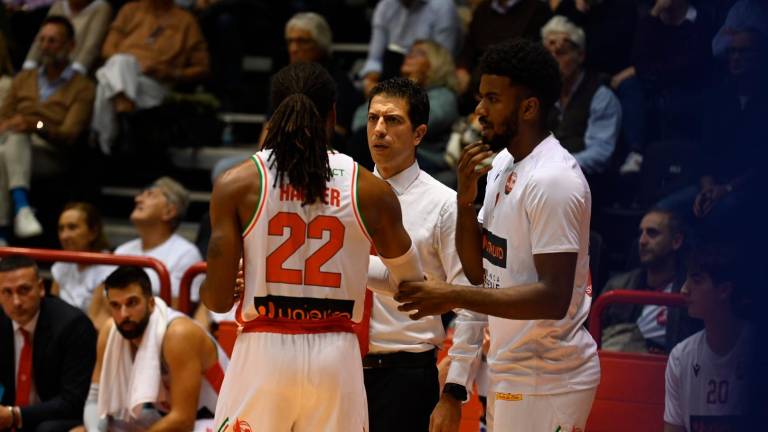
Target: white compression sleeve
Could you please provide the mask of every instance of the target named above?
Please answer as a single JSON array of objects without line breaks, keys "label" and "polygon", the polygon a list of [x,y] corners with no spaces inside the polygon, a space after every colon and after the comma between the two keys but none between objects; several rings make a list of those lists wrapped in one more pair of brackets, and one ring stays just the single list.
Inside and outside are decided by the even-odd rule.
[{"label": "white compression sleeve", "polygon": [[387,258],[381,257],[381,261],[389,270],[389,277],[394,285],[395,291],[400,283],[406,281],[420,281],[424,280],[424,274],[421,267],[419,257],[414,245],[413,241],[408,251],[404,254],[398,257],[392,258]]},{"label": "white compression sleeve", "polygon": [[83,414],[83,423],[87,432],[100,432],[100,421],[98,413],[98,403],[99,383],[92,383],[90,387]]}]

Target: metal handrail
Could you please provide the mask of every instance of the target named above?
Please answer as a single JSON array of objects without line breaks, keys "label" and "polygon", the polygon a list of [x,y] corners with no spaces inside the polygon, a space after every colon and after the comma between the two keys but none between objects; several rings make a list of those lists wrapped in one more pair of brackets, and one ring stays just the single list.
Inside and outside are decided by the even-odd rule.
[{"label": "metal handrail", "polygon": [[180,311],[190,315],[192,314],[190,297],[191,295],[191,283],[196,275],[207,272],[207,264],[204,260],[194,264],[187,269],[181,278],[179,290],[179,300],[178,307]]},{"label": "metal handrail", "polygon": [[596,299],[592,306],[589,321],[589,331],[597,343],[599,349],[601,347],[602,325],[602,315],[605,309],[610,305],[619,303],[626,304],[654,305],[667,306],[684,306],[686,303],[685,297],[681,294],[652,292],[635,290],[613,290],[602,294]]},{"label": "metal handrail", "polygon": [[12,255],[23,255],[28,257],[37,261],[52,262],[58,261],[85,264],[124,265],[130,265],[150,268],[156,271],[158,275],[160,284],[160,297],[170,305],[171,303],[171,286],[170,275],[165,265],[160,261],[152,257],[108,254],[106,253],[84,252],[44,249],[9,247],[0,247],[0,257]]}]

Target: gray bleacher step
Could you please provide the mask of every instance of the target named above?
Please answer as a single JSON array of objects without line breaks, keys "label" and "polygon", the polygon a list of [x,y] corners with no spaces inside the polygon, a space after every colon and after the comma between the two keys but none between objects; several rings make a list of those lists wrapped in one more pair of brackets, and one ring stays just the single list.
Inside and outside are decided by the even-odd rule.
[{"label": "gray bleacher step", "polygon": [[[137,188],[114,186],[103,186],[101,189],[101,194],[107,196],[133,198],[141,192],[141,188]],[[193,203],[209,203],[210,201],[211,193],[204,191],[190,191],[190,201]]]},{"label": "gray bleacher step", "polygon": [[235,147],[203,147],[195,149],[191,148],[174,148],[170,149],[171,160],[174,166],[185,169],[192,169],[211,170],[219,160],[229,157],[239,156],[245,159],[256,152],[257,144],[253,143]]}]

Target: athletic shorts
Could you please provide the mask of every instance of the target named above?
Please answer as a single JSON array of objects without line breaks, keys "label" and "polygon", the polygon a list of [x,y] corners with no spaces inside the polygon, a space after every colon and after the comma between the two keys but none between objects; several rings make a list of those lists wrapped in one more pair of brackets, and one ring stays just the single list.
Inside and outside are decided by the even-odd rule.
[{"label": "athletic shorts", "polygon": [[239,334],[220,392],[217,405],[214,432],[310,432],[368,431],[368,413],[358,341],[354,333],[330,333],[288,334],[254,332]]},{"label": "athletic shorts", "polygon": [[487,422],[489,432],[583,432],[590,412],[596,388],[553,395],[533,395],[495,392],[489,392],[488,397]]}]

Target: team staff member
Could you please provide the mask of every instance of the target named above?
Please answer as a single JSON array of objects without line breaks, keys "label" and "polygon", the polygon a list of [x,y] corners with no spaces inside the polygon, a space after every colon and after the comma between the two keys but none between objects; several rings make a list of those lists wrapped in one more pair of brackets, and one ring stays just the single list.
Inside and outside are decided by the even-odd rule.
[{"label": "team staff member", "polygon": [[206,306],[217,313],[231,309],[239,258],[243,255],[244,293],[236,314],[244,330],[238,337],[216,411],[216,430],[224,430],[229,424],[236,430],[265,430],[278,432],[327,431],[359,431],[368,429],[367,412],[358,342],[351,324],[361,320],[371,241],[396,280],[421,280],[422,273],[414,247],[402,225],[399,203],[388,185],[360,167],[348,156],[327,151],[335,122],[335,84],[325,69],[314,63],[296,63],[280,70],[272,80],[272,102],[277,108],[270,122],[263,150],[218,178],[210,201],[212,234],[208,251],[208,276],[201,293]]},{"label": "team staff member", "polygon": [[[483,141],[467,148],[459,163],[458,213],[456,243],[465,273],[472,283],[484,282],[485,290],[434,281],[402,284],[396,297],[404,311],[415,311],[413,318],[442,313],[453,308],[464,308],[489,315],[491,343],[488,358],[491,385],[488,400],[488,428],[497,431],[544,431],[584,429],[599,379],[599,366],[595,342],[583,327],[590,306],[588,286],[588,243],[591,199],[589,187],[576,161],[544,127],[546,116],[561,92],[558,65],[539,43],[517,40],[490,47],[481,62],[480,100],[475,111],[482,126]],[[431,427],[433,431],[456,430],[467,379],[459,361],[455,358],[448,375],[446,389],[433,415]],[[485,199],[479,216],[474,209],[478,178],[486,172],[489,176]],[[495,150],[501,150],[490,169],[481,163]]]},{"label": "team staff member", "polygon": [[[424,89],[406,78],[394,78],[374,86],[369,104],[367,128],[369,149],[375,164],[374,174],[387,181],[397,196],[403,212],[403,223],[414,243],[425,272],[450,283],[468,284],[455,250],[456,193],[420,169],[416,159],[416,148],[426,134],[430,108],[428,97]],[[436,364],[436,347],[440,347],[445,337],[445,331],[439,316],[428,316],[415,321],[396,309],[398,305],[391,293],[374,293],[370,324],[369,353],[363,360],[371,432],[427,430],[431,413],[439,398],[439,388]],[[376,258],[372,258],[372,265],[379,265]]]}]

